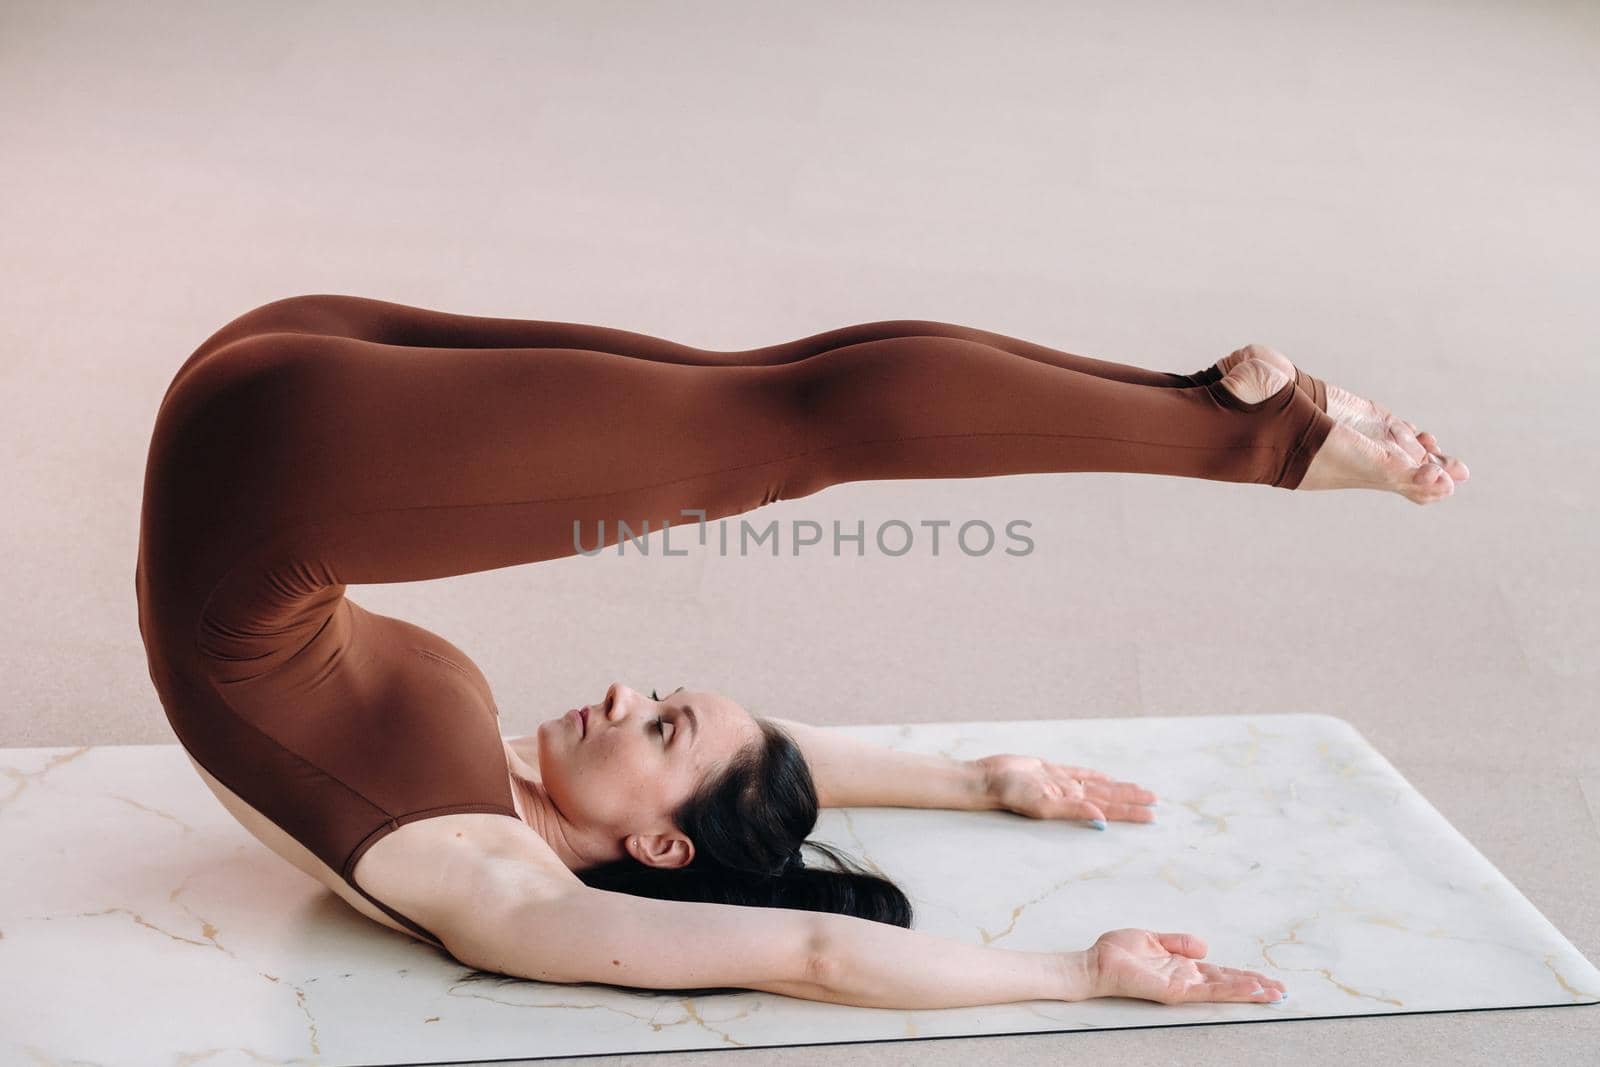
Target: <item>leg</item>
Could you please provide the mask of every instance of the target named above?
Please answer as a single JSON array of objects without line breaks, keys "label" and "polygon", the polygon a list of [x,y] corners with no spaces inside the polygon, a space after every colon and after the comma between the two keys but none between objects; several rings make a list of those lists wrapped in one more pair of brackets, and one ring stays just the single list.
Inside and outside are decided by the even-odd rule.
[{"label": "leg", "polygon": [[1192,375],[1163,372],[1073,354],[1001,334],[934,320],[885,320],[843,327],[777,345],[739,351],[704,350],[640,333],[584,324],[462,315],[366,298],[329,294],[292,297],[257,308],[224,327],[202,346],[202,353],[256,332],[294,332],[354,338],[390,345],[443,348],[560,348],[591,349],[660,362],[707,366],[758,366],[792,362],[843,346],[897,337],[947,337],[975,341],[1046,364],[1132,384],[1184,388],[1209,384],[1222,378],[1226,368],[1217,363]]},{"label": "leg", "polygon": [[572,555],[604,525],[606,545],[618,543],[620,520],[636,532],[687,523],[683,509],[704,509],[710,521],[848,481],[1087,471],[1137,472],[1295,487],[1333,423],[1290,386],[1256,404],[1245,404],[1218,384],[1182,390],[1129,384],[1051,365],[968,340],[904,336],[847,345],[794,361],[725,366],[681,365],[586,349],[447,349],[394,347],[341,337],[261,334],[229,346],[190,380],[217,400],[205,408],[206,466],[225,473],[197,499],[199,527],[226,515],[232,544],[252,543],[253,566],[234,560],[206,604],[205,639],[218,657],[264,670],[298,646],[277,641],[293,630],[310,639],[345,584],[422,580]]},{"label": "leg", "polygon": [[[585,324],[463,315],[355,296],[321,294],[288,298],[257,308],[231,323],[206,343],[207,349],[251,333],[283,330],[356,338],[391,345],[450,348],[514,347],[595,349],[649,360],[690,365],[770,365],[790,362],[845,345],[905,336],[948,337],[975,341],[1043,363],[1116,381],[1161,387],[1186,388],[1214,384],[1243,357],[1242,350],[1193,374],[1164,372],[1074,354],[999,333],[933,320],[884,320],[842,327],[782,344],[741,351],[703,350],[645,334]],[[1325,383],[1295,367],[1295,386],[1313,399],[1322,411],[1329,410]]]},{"label": "leg", "polygon": [[1257,402],[1244,402],[1217,380],[1187,388],[1154,387],[1087,373],[1016,355],[972,340],[944,337],[895,337],[842,349],[792,368],[792,390],[805,402],[808,420],[825,429],[818,459],[786,495],[799,496],[838,482],[891,478],[974,477],[1029,472],[1122,471],[1296,487],[1334,423],[1291,383]]}]

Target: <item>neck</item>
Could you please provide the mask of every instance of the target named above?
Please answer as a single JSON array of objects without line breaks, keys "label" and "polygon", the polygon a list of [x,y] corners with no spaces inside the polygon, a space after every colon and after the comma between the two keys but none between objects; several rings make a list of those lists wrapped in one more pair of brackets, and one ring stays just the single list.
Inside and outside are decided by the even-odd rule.
[{"label": "neck", "polygon": [[597,843],[583,835],[560,811],[541,783],[538,767],[538,735],[504,740],[514,804],[523,821],[542,837],[569,870],[581,870],[617,858],[600,851]]}]

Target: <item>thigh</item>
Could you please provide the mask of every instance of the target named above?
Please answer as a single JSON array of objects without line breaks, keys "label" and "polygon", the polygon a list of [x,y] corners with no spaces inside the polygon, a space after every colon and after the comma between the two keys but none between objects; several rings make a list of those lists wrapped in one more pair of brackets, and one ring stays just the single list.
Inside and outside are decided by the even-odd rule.
[{"label": "thigh", "polygon": [[795,362],[844,346],[885,339],[923,336],[961,339],[982,343],[1024,358],[1117,381],[1161,387],[1189,388],[1218,378],[1214,367],[1194,374],[1172,373],[1079,355],[996,332],[935,320],[882,320],[850,325],[744,351],[703,349],[642,333],[583,323],[466,315],[355,296],[327,294],[291,297],[256,308],[225,326],[202,346],[207,350],[254,333],[295,332],[345,337],[390,345],[447,348],[560,348],[593,350],[664,363],[705,366],[769,366]]},{"label": "thigh", "polygon": [[738,353],[701,349],[643,333],[583,323],[563,321],[467,315],[363,297],[335,294],[317,294],[289,297],[255,308],[227,323],[202,344],[197,357],[249,336],[272,333],[290,333],[343,338],[401,347],[471,349],[502,348],[555,348],[600,351],[660,362],[710,366],[742,363]]}]

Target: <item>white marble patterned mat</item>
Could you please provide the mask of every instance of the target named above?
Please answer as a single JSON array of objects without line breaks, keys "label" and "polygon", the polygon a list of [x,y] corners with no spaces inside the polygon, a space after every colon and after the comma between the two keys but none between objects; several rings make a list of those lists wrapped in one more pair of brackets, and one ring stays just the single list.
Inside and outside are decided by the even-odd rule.
[{"label": "white marble patterned mat", "polygon": [[435,949],[373,923],[256,842],[221,808],[176,745],[0,749],[0,1061],[114,1064],[408,1064],[629,1052],[786,1045],[1597,1003],[1600,973],[1349,724],[1327,715],[1291,714],[838,727],[848,734],[900,748],[967,758],[1009,751],[1097,768],[1155,790],[1163,798],[1155,824],[1112,823],[1109,831],[997,812],[866,809],[824,810],[815,837],[865,857],[910,893],[923,932],[1021,950],[1084,948],[1103,930],[1126,926],[1197,932],[1210,942],[1210,960],[1278,976],[1292,993],[1282,1005],[1163,1005],[1140,1001],[1035,1002],[928,1011],[854,1008],[751,991],[692,999],[603,987],[461,981],[467,970]]}]

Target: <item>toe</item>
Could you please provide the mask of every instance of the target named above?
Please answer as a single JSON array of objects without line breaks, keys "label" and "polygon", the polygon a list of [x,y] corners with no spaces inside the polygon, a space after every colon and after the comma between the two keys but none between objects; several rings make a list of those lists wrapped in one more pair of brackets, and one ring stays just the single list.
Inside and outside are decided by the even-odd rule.
[{"label": "toe", "polygon": [[1429,449],[1420,441],[1418,436],[1404,420],[1390,417],[1385,420],[1385,430],[1389,439],[1399,446],[1413,463],[1424,463],[1429,457]]},{"label": "toe", "polygon": [[1458,483],[1467,481],[1470,477],[1468,466],[1458,458],[1440,453],[1432,453],[1432,459],[1442,467],[1454,482]]},{"label": "toe", "polygon": [[1412,475],[1409,490],[1406,495],[1416,503],[1427,504],[1451,495],[1454,489],[1454,484],[1447,471],[1437,463],[1431,460],[1418,466]]},{"label": "toe", "polygon": [[1435,436],[1428,431],[1421,431],[1416,434],[1417,441],[1426,449],[1432,459],[1441,465],[1455,482],[1463,482],[1469,479],[1470,473],[1465,463],[1458,458],[1443,453]]}]

